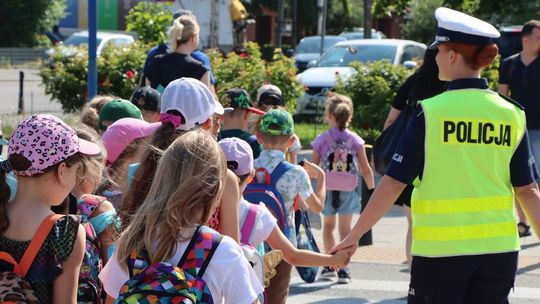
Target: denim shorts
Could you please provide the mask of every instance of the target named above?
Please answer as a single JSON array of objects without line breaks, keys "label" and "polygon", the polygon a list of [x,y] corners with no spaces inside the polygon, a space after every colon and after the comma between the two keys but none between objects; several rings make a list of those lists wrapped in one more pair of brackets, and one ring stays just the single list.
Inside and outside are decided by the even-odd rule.
[{"label": "denim shorts", "polygon": [[360,196],[359,189],[361,188],[360,186],[354,191],[350,192],[340,191],[336,191],[339,195],[339,203],[337,204],[337,208],[335,208],[333,203],[334,191],[327,191],[324,206],[322,213],[325,216],[332,216],[338,214],[356,214],[360,213],[361,208],[360,201]]}]

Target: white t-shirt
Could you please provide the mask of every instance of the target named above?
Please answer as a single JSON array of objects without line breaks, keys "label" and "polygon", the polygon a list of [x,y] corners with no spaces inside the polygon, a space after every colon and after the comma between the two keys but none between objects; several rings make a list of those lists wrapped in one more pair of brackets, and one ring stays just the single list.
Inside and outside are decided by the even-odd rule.
[{"label": "white t-shirt", "polygon": [[[244,256],[242,250],[238,244],[229,237],[224,236],[216,250],[202,278],[207,285],[212,295],[214,303],[222,303],[226,304],[233,303],[246,304],[254,302],[257,298],[264,290],[257,278],[252,268]],[[129,275],[119,264],[116,251],[107,263],[99,275],[105,290],[110,297],[117,298],[122,285],[129,279]],[[189,240],[178,243],[176,252],[173,257],[163,262],[177,265],[188,245]]]},{"label": "white t-shirt", "polygon": [[272,214],[263,203],[256,205],[250,203],[244,199],[242,199],[239,204],[240,226],[242,228],[245,219],[249,210],[249,207],[253,205],[257,207],[257,211],[254,228],[249,239],[251,245],[257,248],[260,244],[268,238],[273,230],[276,226],[277,221]]}]

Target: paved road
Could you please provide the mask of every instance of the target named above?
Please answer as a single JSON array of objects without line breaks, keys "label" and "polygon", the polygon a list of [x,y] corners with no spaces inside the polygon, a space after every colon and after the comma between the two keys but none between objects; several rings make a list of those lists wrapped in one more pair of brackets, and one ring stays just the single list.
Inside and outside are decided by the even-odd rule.
[{"label": "paved road", "polygon": [[[61,103],[54,101],[50,101],[49,97],[44,92],[44,88],[41,84],[41,79],[38,74],[37,70],[20,69],[25,73],[24,82],[24,104],[25,112],[29,113],[36,112],[61,112]],[[0,69],[0,114],[12,114],[17,113],[19,96],[19,69]]]},{"label": "paved road", "polygon": [[[354,304],[363,303],[405,304],[408,288],[409,276],[403,251],[403,247],[405,236],[406,220],[400,207],[393,207],[389,213],[375,226],[373,231],[374,245],[361,247],[357,251],[350,266],[353,280],[351,284],[343,285],[330,282],[317,282],[310,284],[303,283],[294,270],[288,303],[307,303],[311,304],[326,303]],[[516,286],[510,297],[511,304],[540,303],[540,243],[536,237],[532,236],[522,240],[522,248]],[[315,234],[318,244],[322,244],[322,234],[320,230],[314,229]]]}]

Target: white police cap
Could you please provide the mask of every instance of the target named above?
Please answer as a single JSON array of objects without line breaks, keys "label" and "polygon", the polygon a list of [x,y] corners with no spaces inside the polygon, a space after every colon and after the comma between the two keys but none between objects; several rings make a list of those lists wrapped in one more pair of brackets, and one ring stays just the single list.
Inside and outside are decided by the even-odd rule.
[{"label": "white police cap", "polygon": [[439,44],[447,42],[452,42],[468,44],[482,46],[490,43],[494,43],[496,39],[500,37],[499,31],[492,25],[484,21],[455,10],[443,7],[438,7],[435,12],[435,17],[438,23],[437,33],[434,41],[430,46],[430,48],[436,48]]}]

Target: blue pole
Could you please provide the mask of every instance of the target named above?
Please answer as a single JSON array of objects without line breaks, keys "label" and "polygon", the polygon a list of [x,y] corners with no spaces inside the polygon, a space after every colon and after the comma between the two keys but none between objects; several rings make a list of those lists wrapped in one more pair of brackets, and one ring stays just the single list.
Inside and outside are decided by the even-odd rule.
[{"label": "blue pole", "polygon": [[88,23],[89,31],[88,29],[89,36],[88,51],[89,49],[88,70],[88,82],[87,82],[88,100],[97,95],[97,65],[96,61],[97,53],[96,55],[97,43],[96,39],[97,29],[97,0],[88,0]]}]

